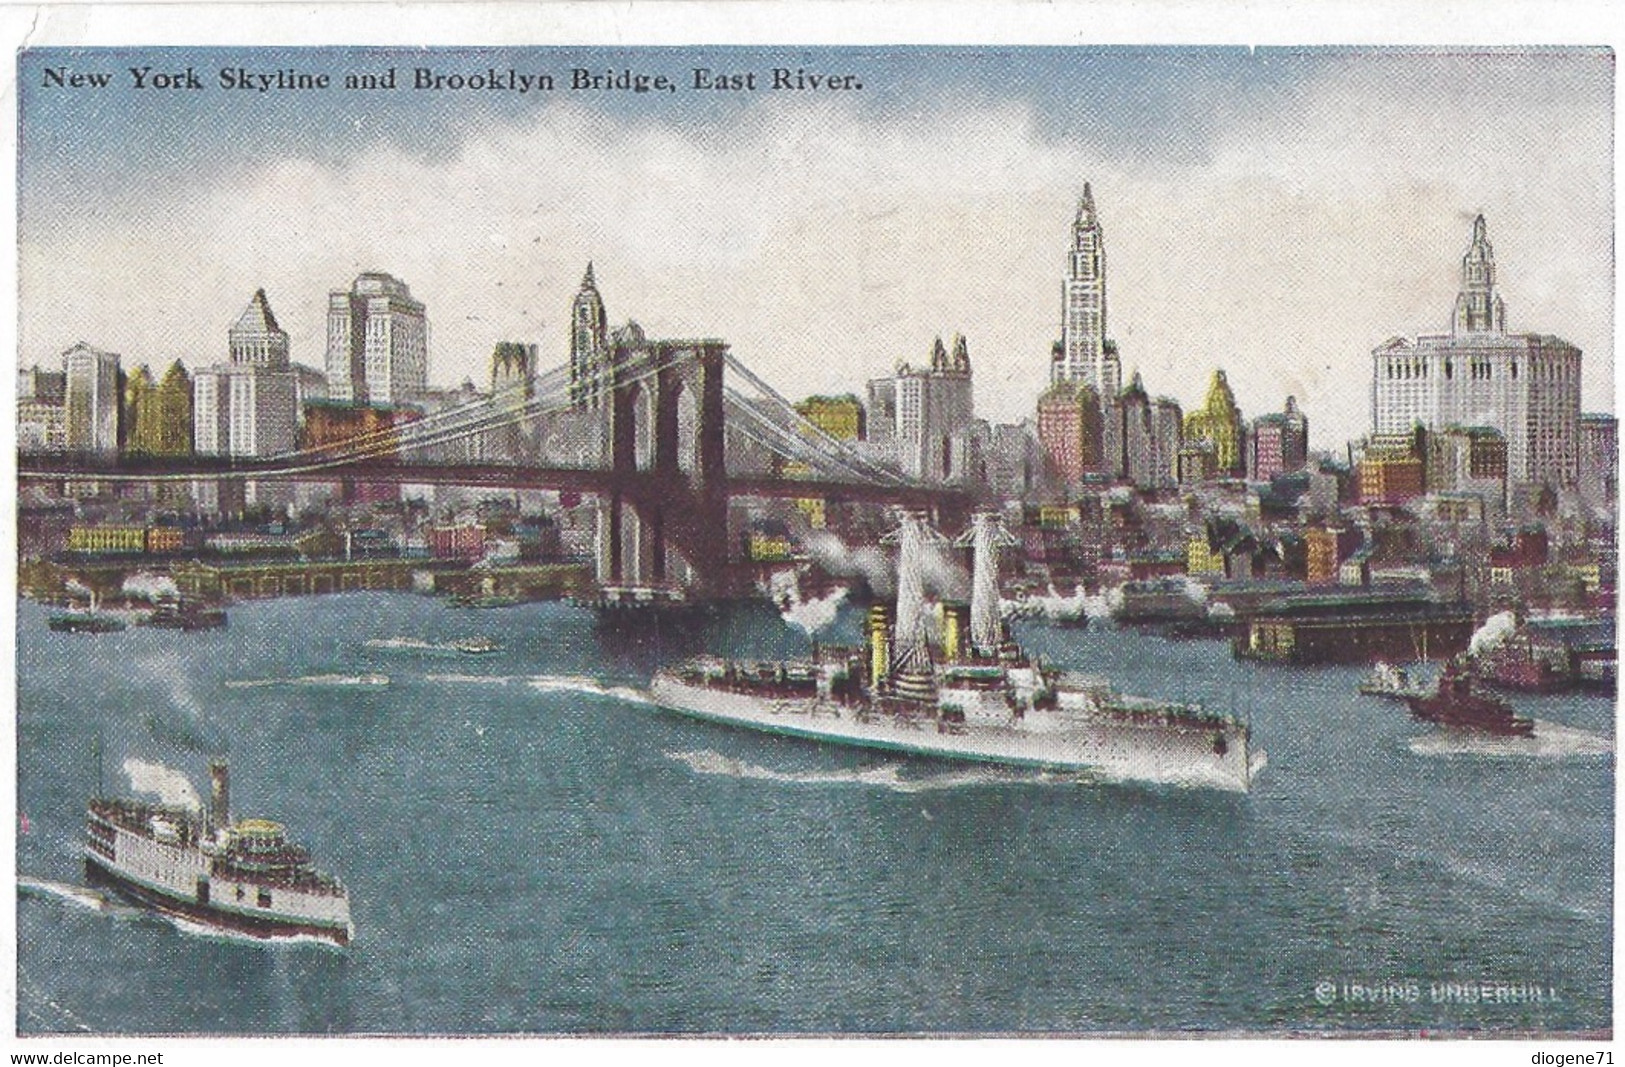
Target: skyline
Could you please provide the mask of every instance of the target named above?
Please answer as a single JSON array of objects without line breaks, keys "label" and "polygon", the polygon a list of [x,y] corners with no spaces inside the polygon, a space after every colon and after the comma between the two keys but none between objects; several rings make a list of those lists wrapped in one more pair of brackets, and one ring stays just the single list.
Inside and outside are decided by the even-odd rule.
[{"label": "skyline", "polygon": [[[979,416],[1002,422],[1031,416],[1060,326],[1060,288],[1070,224],[1085,180],[1093,186],[1106,244],[1110,334],[1120,344],[1125,382],[1139,369],[1151,391],[1196,407],[1214,368],[1224,367],[1248,418],[1278,409],[1294,393],[1321,449],[1369,431],[1370,350],[1390,337],[1446,330],[1474,213],[1486,213],[1511,330],[1559,334],[1585,350],[1584,407],[1612,411],[1612,81],[1606,50],[1465,53],[1315,49],[436,49],[48,50],[24,52],[19,186],[21,362],[48,364],[79,339],[124,356],[126,363],[206,365],[224,360],[226,327],[263,286],[300,363],[323,365],[326,296],[368,269],[399,276],[429,308],[431,383],[483,382],[496,341],[538,343],[542,367],[566,361],[568,304],[590,259],[614,326],[634,317],[653,335],[716,335],[786,395],[855,391],[958,331],[969,338]],[[208,95],[118,96],[131,107],[104,111],[39,85],[43,66],[98,63],[116,71],[132,56],[145,62],[368,70],[382,60],[454,70],[524,64],[526,69],[814,66],[858,72],[865,90],[808,101],[799,94],[554,94]],[[107,153],[140,161],[149,183],[121,185]],[[141,132],[182,123],[192,137],[180,143]]]}]

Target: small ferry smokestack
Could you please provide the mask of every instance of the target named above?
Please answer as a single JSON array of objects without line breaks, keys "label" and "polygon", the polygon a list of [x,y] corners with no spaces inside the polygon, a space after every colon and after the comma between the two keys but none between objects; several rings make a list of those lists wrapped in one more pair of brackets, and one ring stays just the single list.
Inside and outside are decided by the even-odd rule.
[{"label": "small ferry smokestack", "polygon": [[230,827],[229,788],[229,777],[228,764],[223,760],[215,760],[210,763],[209,769],[211,784],[210,820],[216,831]]}]

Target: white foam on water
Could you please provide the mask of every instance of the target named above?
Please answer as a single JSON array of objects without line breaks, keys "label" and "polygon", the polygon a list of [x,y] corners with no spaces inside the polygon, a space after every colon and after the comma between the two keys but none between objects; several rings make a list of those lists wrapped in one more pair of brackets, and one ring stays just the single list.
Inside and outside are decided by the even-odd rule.
[{"label": "white foam on water", "polygon": [[227,688],[240,689],[279,686],[359,687],[381,687],[389,685],[391,680],[388,676],[379,674],[346,675],[342,674],[319,674],[282,678],[230,680],[223,683]]},{"label": "white foam on water", "polygon": [[455,650],[453,646],[409,637],[392,637],[388,638],[366,640],[365,645],[369,648],[387,650],[432,650],[436,651],[447,650]]},{"label": "white foam on water", "polygon": [[1460,756],[1465,755],[1510,758],[1554,759],[1606,755],[1614,751],[1614,740],[1604,734],[1537,719],[1532,737],[1508,737],[1468,731],[1441,729],[1412,738],[1408,746],[1414,754],[1428,756]]},{"label": "white foam on water", "polygon": [[426,681],[443,684],[467,684],[506,685],[518,679],[510,676],[477,675],[449,673],[432,673],[424,676]]},{"label": "white foam on water", "polygon": [[547,675],[530,677],[528,686],[543,692],[574,692],[609,697],[630,703],[653,704],[647,694],[627,686],[607,686],[596,679],[584,676]]},{"label": "white foam on water", "polygon": [[202,810],[203,805],[190,780],[183,774],[159,763],[140,760],[132,757],[125,760],[122,767],[129,780],[131,789],[137,792],[157,795],[164,804],[184,807],[194,810]]},{"label": "white foam on water", "polygon": [[99,891],[81,886],[19,876],[16,883],[20,895],[53,896],[80,907],[99,912],[109,910],[110,902],[106,895]]},{"label": "white foam on water", "polygon": [[152,909],[149,914],[167,921],[178,930],[186,935],[247,945],[276,947],[285,946],[314,945],[342,951],[346,947],[324,938],[304,934],[261,937],[194,921],[178,915]]},{"label": "white foam on water", "polygon": [[943,772],[914,778],[901,775],[903,764],[889,763],[865,769],[830,771],[780,771],[750,763],[710,750],[664,752],[667,758],[685,765],[697,774],[800,785],[857,785],[882,788],[899,793],[918,793],[971,786],[1002,784],[1080,784],[1089,780],[1086,776],[1074,774],[1063,775],[1003,768],[983,767]]}]

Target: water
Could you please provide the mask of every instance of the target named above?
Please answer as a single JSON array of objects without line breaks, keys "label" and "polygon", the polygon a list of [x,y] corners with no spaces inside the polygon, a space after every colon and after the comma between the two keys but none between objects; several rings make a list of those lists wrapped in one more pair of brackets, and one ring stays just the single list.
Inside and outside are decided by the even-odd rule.
[{"label": "water", "polygon": [[[1361,671],[1235,664],[1224,645],[1127,631],[1024,629],[1025,643],[1055,661],[1111,675],[1125,690],[1246,710],[1271,764],[1250,796],[1092,785],[1062,776],[869,755],[693,723],[628,699],[658,661],[709,649],[793,654],[806,644],[767,607],[638,633],[600,629],[589,613],[560,603],[471,612],[405,594],[359,594],[235,605],[228,630],[192,633],[139,629],[96,637],[50,633],[36,605],[18,607],[19,792],[30,830],[18,837],[18,875],[37,884],[19,896],[19,1028],[26,1032],[753,1032],[1592,1029],[1611,1026],[1612,703],[1592,696],[1518,697],[1518,706],[1573,742],[1570,752],[1484,752],[1432,742],[1395,704],[1354,694]],[[349,950],[219,939],[77,895],[84,800],[96,787],[95,737],[109,790],[123,791],[126,758],[177,768],[203,786],[209,756],[231,756],[235,814],[277,817],[349,886],[359,941]],[[1433,1003],[1430,983],[1536,983],[1559,999],[1499,1004]],[[1344,986],[1416,983],[1417,997],[1353,1002]],[[459,654],[449,643],[488,635],[504,647],[489,655]],[[840,626],[855,641],[857,612],[845,611]]]}]

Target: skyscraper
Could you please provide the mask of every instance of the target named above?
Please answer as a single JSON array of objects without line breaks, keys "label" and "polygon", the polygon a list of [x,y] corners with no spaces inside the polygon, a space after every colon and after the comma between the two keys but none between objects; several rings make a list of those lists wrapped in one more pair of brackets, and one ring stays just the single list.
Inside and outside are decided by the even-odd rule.
[{"label": "skyscraper", "polygon": [[1186,445],[1205,440],[1212,445],[1218,477],[1240,476],[1244,470],[1244,445],[1245,433],[1242,417],[1223,370],[1218,368],[1213,374],[1208,392],[1202,407],[1185,415],[1184,436]]},{"label": "skyscraper", "polygon": [[100,351],[81,341],[64,353],[65,390],[64,395],[64,438],[67,452],[115,455],[120,444],[120,420],[123,397],[120,382],[120,358],[117,354]]},{"label": "skyscraper", "polygon": [[590,261],[572,305],[570,356],[570,398],[576,406],[599,407],[602,399],[597,381],[609,363],[609,338],[605,305],[595,285],[593,266]]},{"label": "skyscraper", "polygon": [[1051,382],[1080,381],[1091,386],[1102,399],[1116,398],[1121,388],[1121,370],[1115,344],[1106,337],[1106,270],[1102,232],[1090,186],[1086,183],[1072,227],[1067,272],[1063,285],[1062,334],[1052,353]]},{"label": "skyscraper", "polygon": [[294,371],[290,368],[288,336],[277,323],[262,288],[228,330],[229,362],[198,370],[192,381],[193,444],[199,454],[266,458],[294,450],[300,390]]},{"label": "skyscraper", "polygon": [[1581,350],[1550,334],[1508,334],[1504,304],[1496,289],[1496,267],[1483,216],[1475,218],[1470,246],[1461,263],[1461,286],[1451,318],[1451,333],[1393,338],[1373,350],[1372,419],[1375,434],[1406,433],[1416,425],[1438,430],[1452,425],[1493,427],[1504,435],[1508,448],[1508,479],[1515,483],[1544,482],[1557,487],[1574,486],[1579,478],[1580,396]]},{"label": "skyscraper", "polygon": [[[929,366],[917,368],[903,362],[890,386],[877,389],[877,383],[870,382],[869,429],[872,437],[895,442],[899,466],[907,476],[933,482],[958,482],[969,474],[973,412],[971,365],[965,338],[956,336],[951,356],[939,336],[934,342]],[[894,414],[888,431],[879,427],[881,399],[889,392]]]},{"label": "skyscraper", "polygon": [[1281,474],[1300,470],[1307,461],[1308,426],[1306,417],[1300,411],[1293,396],[1288,396],[1284,412],[1266,413],[1253,420],[1251,431],[1247,438],[1247,476],[1250,481],[1266,482]]},{"label": "skyscraper", "polygon": [[337,400],[390,405],[416,402],[427,389],[427,322],[424,304],[412,298],[406,284],[386,273],[370,272],[358,276],[350,290],[330,292],[326,362],[330,398]]},{"label": "skyscraper", "polygon": [[271,310],[264,289],[258,289],[239,318],[228,331],[229,358],[232,364],[242,366],[258,366],[273,369],[286,369],[289,363],[289,337],[279,326]]}]

